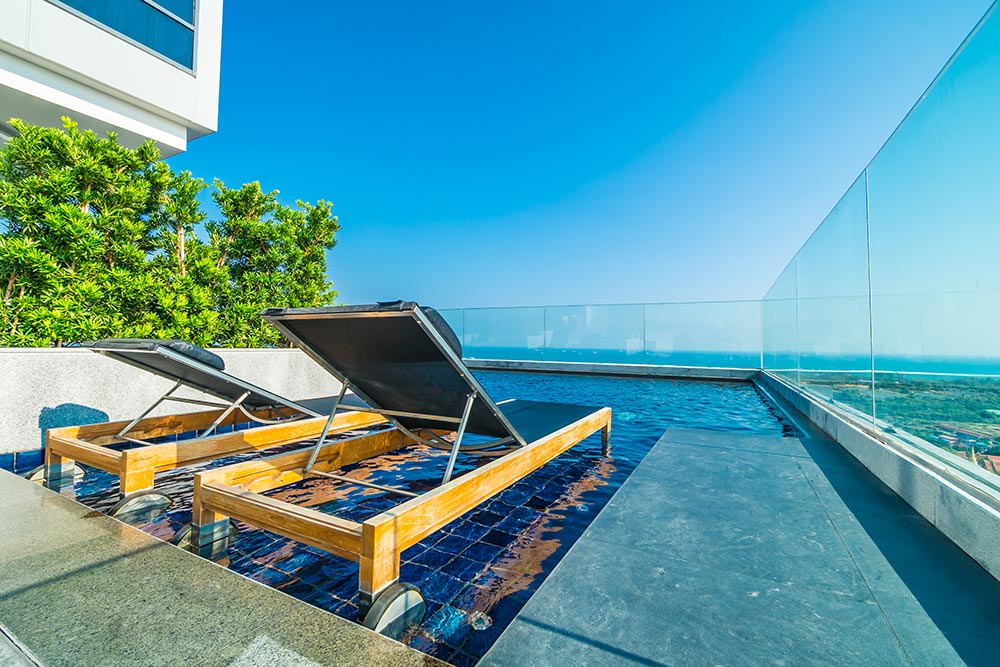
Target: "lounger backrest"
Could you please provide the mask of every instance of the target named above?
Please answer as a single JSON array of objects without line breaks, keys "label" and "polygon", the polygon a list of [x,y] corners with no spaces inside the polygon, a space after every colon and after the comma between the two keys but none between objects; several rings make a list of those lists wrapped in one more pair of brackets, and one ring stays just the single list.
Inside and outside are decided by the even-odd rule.
[{"label": "lounger backrest", "polygon": [[[429,314],[413,302],[393,302],[388,304],[300,309],[269,309],[262,316],[370,405],[385,410],[458,418],[463,414],[468,395],[474,391],[477,395],[467,429],[471,433],[499,438],[512,437],[522,445],[523,440],[462,361],[458,339],[439,315]],[[457,424],[416,417],[399,417],[400,424],[408,428],[433,428],[454,430]]]},{"label": "lounger backrest", "polygon": [[205,393],[231,402],[236,400],[246,392],[251,392],[243,404],[250,409],[260,409],[274,407],[288,407],[307,414],[316,414],[315,412],[225,372],[221,358],[206,350],[182,341],[153,340],[149,339],[106,339],[92,344],[91,349],[103,355],[123,362]]}]

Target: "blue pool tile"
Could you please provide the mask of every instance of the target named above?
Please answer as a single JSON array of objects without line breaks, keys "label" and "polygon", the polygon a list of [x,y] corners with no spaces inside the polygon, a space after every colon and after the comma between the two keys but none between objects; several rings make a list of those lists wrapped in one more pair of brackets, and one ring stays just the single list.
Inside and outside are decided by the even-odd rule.
[{"label": "blue pool tile", "polygon": [[348,601],[341,604],[334,612],[339,616],[352,620],[357,620],[358,610],[357,605],[352,602]]},{"label": "blue pool tile", "polygon": [[321,570],[324,577],[331,581],[336,581],[347,578],[357,578],[359,567],[357,563],[334,556],[329,556],[321,561]]},{"label": "blue pool tile", "polygon": [[11,453],[7,454],[0,454],[0,469],[6,470],[10,472],[14,471],[15,454]]},{"label": "blue pool tile", "polygon": [[499,497],[502,502],[513,507],[523,506],[533,495],[526,489],[519,487],[522,485],[516,485],[501,493]]},{"label": "blue pool tile", "polygon": [[466,620],[466,613],[450,606],[446,605],[431,616],[425,622],[425,628],[430,635],[441,641],[454,645],[465,639],[471,628]]},{"label": "blue pool tile", "polygon": [[465,586],[464,582],[451,575],[441,571],[435,571],[428,576],[422,583],[420,587],[425,596],[441,602],[450,602],[460,590]]},{"label": "blue pool tile", "polygon": [[535,510],[542,511],[546,510],[552,503],[552,501],[540,497],[535,496],[528,498],[523,505]]},{"label": "blue pool tile", "polygon": [[508,546],[516,540],[516,536],[513,534],[499,530],[494,529],[482,538],[480,541],[497,546],[504,547]]},{"label": "blue pool tile", "polygon": [[513,619],[520,611],[524,605],[524,601],[518,599],[513,597],[506,597],[497,601],[487,613],[492,621],[491,629],[498,633],[508,626]]},{"label": "blue pool tile", "polygon": [[421,584],[435,571],[427,567],[411,562],[409,563],[403,563],[400,567],[400,580],[406,583],[417,585]]},{"label": "blue pool tile", "polygon": [[512,515],[505,518],[495,526],[496,529],[514,534],[518,533],[528,526],[537,519],[538,514],[526,508],[518,508],[527,512],[527,516],[521,515]]},{"label": "blue pool tile", "polygon": [[332,613],[343,604],[342,600],[324,591],[318,589],[314,589],[304,596],[299,598],[303,601],[318,607],[324,610]]},{"label": "blue pool tile", "polygon": [[411,549],[415,554],[432,547],[442,536],[440,532],[436,532],[422,540],[412,547],[402,553],[407,554]]},{"label": "blue pool tile", "polygon": [[469,515],[469,520],[484,526],[492,526],[501,521],[504,517],[502,515],[486,510],[480,510]]},{"label": "blue pool tile", "polygon": [[[463,644],[463,650],[471,654],[482,656],[495,642],[501,631],[492,627],[485,630],[478,631],[474,630],[469,634],[466,640]],[[616,664],[612,662],[611,665]]]},{"label": "blue pool tile", "polygon": [[502,552],[505,548],[484,542],[478,542],[466,548],[461,554],[465,557],[476,561],[489,562]]},{"label": "blue pool tile", "polygon": [[457,555],[473,543],[472,541],[459,535],[450,534],[445,534],[433,547],[446,553]]},{"label": "blue pool tile", "polygon": [[241,532],[240,536],[234,546],[246,554],[252,554],[253,552],[266,546],[271,547],[274,538],[262,531],[256,530],[251,530],[246,532]]},{"label": "blue pool tile", "polygon": [[306,599],[317,592],[316,587],[297,578],[291,578],[276,587],[279,590],[299,599]]},{"label": "blue pool tile", "polygon": [[319,557],[311,552],[298,549],[289,556],[289,557],[273,563],[273,566],[287,573],[293,573],[297,574],[297,570],[301,569],[318,561]]},{"label": "blue pool tile", "polygon": [[409,640],[408,645],[412,648],[425,653],[429,653],[436,642],[434,639],[421,632],[419,632]]},{"label": "blue pool tile", "polygon": [[523,607],[525,602],[510,598],[503,598],[483,612],[490,623],[481,625],[480,629],[472,628],[461,648],[469,654],[482,656],[493,644]]},{"label": "blue pool tile", "polygon": [[324,563],[318,559],[297,569],[294,574],[302,580],[315,585],[326,580],[323,570]]},{"label": "blue pool tile", "polygon": [[248,575],[250,578],[276,588],[290,579],[288,575],[275,569],[268,567],[261,567]]},{"label": "blue pool tile", "polygon": [[421,650],[429,655],[437,658],[441,660],[445,660],[454,652],[453,648],[440,641],[437,637],[431,636],[431,642],[427,648]]},{"label": "blue pool tile", "polygon": [[492,526],[483,525],[469,521],[463,523],[454,530],[453,533],[461,535],[466,538],[473,541],[477,541],[489,532]]},{"label": "blue pool tile", "polygon": [[485,565],[481,562],[469,559],[463,556],[457,556],[442,569],[445,573],[464,581],[470,581]]},{"label": "blue pool tile", "polygon": [[438,569],[450,561],[454,557],[450,554],[430,547],[412,559],[412,562],[434,569]]},{"label": "blue pool tile", "polygon": [[486,504],[483,509],[485,509],[504,516],[508,515],[514,508],[514,506],[508,505],[498,498],[495,497]]},{"label": "blue pool tile", "polygon": [[473,585],[467,585],[460,591],[450,603],[453,607],[466,612],[470,612],[475,609],[480,599],[487,594],[487,590],[481,586]]},{"label": "blue pool tile", "polygon": [[458,649],[448,657],[447,660],[453,667],[472,667],[477,664],[478,658],[468,653],[461,649]]}]

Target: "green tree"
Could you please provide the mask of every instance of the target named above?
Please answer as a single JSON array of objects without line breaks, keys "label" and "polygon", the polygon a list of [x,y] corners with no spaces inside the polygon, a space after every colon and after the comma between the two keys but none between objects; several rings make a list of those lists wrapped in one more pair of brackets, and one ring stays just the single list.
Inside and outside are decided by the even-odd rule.
[{"label": "green tree", "polygon": [[295,208],[284,206],[277,201],[278,191],[263,192],[258,182],[249,183],[238,189],[227,188],[222,181],[216,179],[213,197],[221,213],[221,220],[206,223],[212,246],[220,251],[216,266],[226,269],[228,279],[221,293],[220,312],[223,321],[221,343],[230,346],[260,346],[281,344],[281,334],[256,315],[269,306],[306,307],[331,303],[336,294],[326,276],[326,251],[336,246],[336,233],[340,228],[337,217],[331,214],[332,204],[321,200],[314,205],[297,200]]},{"label": "green tree", "polygon": [[102,139],[65,118],[63,129],[42,128],[11,120],[19,134],[0,149],[0,346],[60,345],[111,336],[180,338],[203,345],[218,344],[243,346],[279,344],[281,338],[260,320],[259,311],[268,306],[308,306],[329,303],[336,295],[326,277],[326,250],[333,247],[339,226],[327,202],[290,208],[277,203],[276,193],[263,193],[256,182],[234,191],[217,182],[214,194],[222,219],[208,222],[199,198],[207,184],[188,172],[173,173],[151,141],[134,150],[120,145],[113,133]]}]

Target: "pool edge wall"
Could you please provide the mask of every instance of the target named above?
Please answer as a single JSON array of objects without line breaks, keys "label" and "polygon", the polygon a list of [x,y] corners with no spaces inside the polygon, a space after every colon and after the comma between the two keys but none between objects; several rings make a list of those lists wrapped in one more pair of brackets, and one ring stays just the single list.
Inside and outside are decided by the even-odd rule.
[{"label": "pool edge wall", "polygon": [[757,369],[675,366],[644,364],[629,364],[541,361],[480,359],[464,358],[464,362],[471,370],[496,370],[526,372],[541,372],[612,376],[739,381],[749,381],[759,373]]}]

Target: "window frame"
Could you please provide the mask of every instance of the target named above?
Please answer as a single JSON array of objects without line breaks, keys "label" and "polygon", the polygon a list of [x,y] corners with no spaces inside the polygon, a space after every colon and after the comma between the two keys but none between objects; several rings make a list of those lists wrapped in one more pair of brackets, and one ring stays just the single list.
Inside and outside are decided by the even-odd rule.
[{"label": "window frame", "polygon": [[198,28],[198,17],[201,0],[194,0],[194,24],[179,17],[153,0],[132,0],[146,5],[159,12],[169,19],[192,31],[192,63],[190,67],[174,60],[153,48],[133,38],[71,6],[60,0],[45,0],[50,4],[55,6],[124,41],[193,76],[197,76],[198,44],[199,33]]}]

